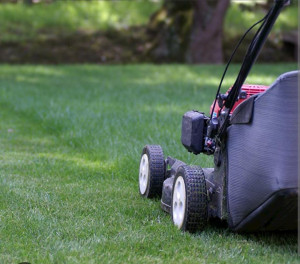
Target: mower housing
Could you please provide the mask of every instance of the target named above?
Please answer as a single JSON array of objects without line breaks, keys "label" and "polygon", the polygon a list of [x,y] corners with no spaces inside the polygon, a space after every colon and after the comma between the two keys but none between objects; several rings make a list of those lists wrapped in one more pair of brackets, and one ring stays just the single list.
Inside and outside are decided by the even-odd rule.
[{"label": "mower housing", "polygon": [[[230,228],[235,231],[242,232],[270,231],[279,230],[297,230],[298,182],[298,151],[297,147],[298,123],[298,84],[299,70],[281,75],[270,87],[263,92],[250,97],[237,106],[231,117],[231,124],[228,128],[226,140],[214,152],[215,168],[202,168],[205,177],[208,202],[208,218],[217,218],[227,221]],[[178,168],[187,164],[179,160],[170,157],[166,158],[166,178],[163,184],[161,206],[164,211],[171,213],[174,179]],[[189,112],[183,115],[188,117],[189,122],[202,122],[204,118],[200,112]]]}]

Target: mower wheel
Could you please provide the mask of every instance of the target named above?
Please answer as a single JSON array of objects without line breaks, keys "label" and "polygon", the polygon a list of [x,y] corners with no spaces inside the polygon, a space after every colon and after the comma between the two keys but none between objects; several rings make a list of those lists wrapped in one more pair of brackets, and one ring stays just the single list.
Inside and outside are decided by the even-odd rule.
[{"label": "mower wheel", "polygon": [[171,213],[173,222],[180,230],[184,231],[188,231],[192,233],[198,231],[202,231],[206,225],[208,220],[208,205],[206,185],[205,176],[203,171],[201,167],[195,166],[185,166],[180,167],[177,172],[175,176],[172,193],[172,200]]},{"label": "mower wheel", "polygon": [[165,177],[165,163],[163,151],[160,145],[146,145],[143,149],[141,157],[140,165],[139,170],[139,191],[141,195],[147,198],[152,198],[156,196],[161,197],[162,193],[163,182]]}]

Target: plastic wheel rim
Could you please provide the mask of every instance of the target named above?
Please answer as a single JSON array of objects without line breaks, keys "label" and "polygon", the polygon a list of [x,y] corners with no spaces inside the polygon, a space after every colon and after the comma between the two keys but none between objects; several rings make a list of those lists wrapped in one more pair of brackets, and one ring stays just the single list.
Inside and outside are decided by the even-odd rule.
[{"label": "plastic wheel rim", "polygon": [[182,176],[179,176],[176,180],[174,187],[173,197],[172,204],[172,215],[174,224],[180,229],[182,226],[184,222],[185,215],[186,201],[186,190],[184,180]]},{"label": "plastic wheel rim", "polygon": [[144,195],[146,192],[148,186],[149,178],[149,160],[147,154],[144,154],[141,159],[139,171],[139,188],[142,195]]}]

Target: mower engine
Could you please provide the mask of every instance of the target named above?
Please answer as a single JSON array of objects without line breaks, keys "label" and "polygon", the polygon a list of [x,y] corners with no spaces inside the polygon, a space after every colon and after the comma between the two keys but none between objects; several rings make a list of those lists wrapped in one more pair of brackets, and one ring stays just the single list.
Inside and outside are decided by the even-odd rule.
[{"label": "mower engine", "polygon": [[[270,87],[268,86],[258,85],[244,84],[241,89],[238,99],[234,105],[230,113],[231,114],[232,114],[236,107],[251,96],[261,93],[265,91]],[[221,102],[217,103],[215,108],[214,111],[213,110],[214,103],[211,105],[210,112],[211,113],[213,118],[216,117],[218,117],[221,111],[221,109],[219,105],[222,104],[223,106],[223,102],[226,98],[231,89],[230,87],[226,93],[226,94],[220,96]]]},{"label": "mower engine", "polygon": [[[224,94],[219,94],[217,102],[215,102],[211,105],[210,112],[212,119],[206,116],[203,112],[199,112],[195,110],[189,111],[184,114],[182,121],[181,141],[185,148],[190,152],[196,155],[202,153],[209,155],[214,154],[216,145],[213,137],[214,137],[220,122],[221,117],[220,116],[224,107],[224,103],[232,87]],[[269,88],[268,86],[258,85],[254,85],[244,84],[241,89],[240,93],[235,103],[230,112],[230,116],[236,108],[239,105],[247,99],[254,95],[256,95],[265,91]],[[211,131],[207,133],[209,128]]]}]

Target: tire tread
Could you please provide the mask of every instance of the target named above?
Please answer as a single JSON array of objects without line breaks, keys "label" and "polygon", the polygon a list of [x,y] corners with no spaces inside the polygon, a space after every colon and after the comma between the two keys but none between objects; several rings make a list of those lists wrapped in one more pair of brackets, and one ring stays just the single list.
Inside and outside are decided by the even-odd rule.
[{"label": "tire tread", "polygon": [[151,198],[158,196],[161,197],[164,178],[165,178],[165,165],[164,154],[162,149],[160,145],[146,145],[143,150],[142,155],[147,153],[149,160],[149,165],[150,179],[149,186],[146,192],[146,197]]},{"label": "tire tread", "polygon": [[[203,171],[201,167],[197,166],[188,166],[186,165],[179,168],[178,172],[182,174],[184,178],[186,187],[186,214],[185,221],[182,227],[182,231],[188,231],[192,233],[198,231],[202,231],[207,224],[208,218],[208,205],[206,185],[205,176]],[[174,182],[175,184],[176,177]]]}]

